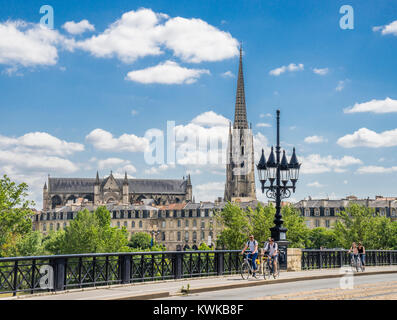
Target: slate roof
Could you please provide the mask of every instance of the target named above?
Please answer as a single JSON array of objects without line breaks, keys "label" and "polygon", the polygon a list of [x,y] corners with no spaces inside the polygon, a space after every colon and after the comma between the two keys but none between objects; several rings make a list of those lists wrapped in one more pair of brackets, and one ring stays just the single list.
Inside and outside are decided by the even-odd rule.
[{"label": "slate roof", "polygon": [[[186,180],[180,179],[181,180],[161,179],[128,179],[130,193],[145,194],[149,193],[156,194],[186,194]],[[94,178],[49,178],[49,193],[93,193],[96,179]],[[121,189],[124,179],[115,179]],[[103,185],[107,179],[100,179],[101,186]]]}]

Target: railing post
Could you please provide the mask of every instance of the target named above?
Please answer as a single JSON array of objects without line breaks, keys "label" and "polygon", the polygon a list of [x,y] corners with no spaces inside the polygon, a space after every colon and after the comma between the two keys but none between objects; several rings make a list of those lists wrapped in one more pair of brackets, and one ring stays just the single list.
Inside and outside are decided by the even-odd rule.
[{"label": "railing post", "polygon": [[66,267],[65,269],[66,262],[66,258],[56,258],[52,260],[53,272],[54,281],[53,283],[54,287],[53,290],[56,291],[61,291],[65,289]]},{"label": "railing post", "polygon": [[215,255],[217,269],[216,271],[218,276],[219,276],[223,275],[224,269],[224,253],[222,252],[216,252]]},{"label": "railing post", "polygon": [[374,251],[374,262],[375,266],[377,266],[377,262],[378,258],[377,255],[377,251]]},{"label": "railing post", "polygon": [[320,251],[322,250],[318,251],[318,266],[319,264],[318,268],[321,269],[322,269],[322,251]]},{"label": "railing post", "polygon": [[120,259],[121,279],[120,279],[122,284],[126,284],[130,283],[131,275],[131,255],[129,255],[123,254],[125,255],[121,255]]},{"label": "railing post", "polygon": [[174,279],[181,279],[182,277],[182,269],[183,257],[183,253],[182,251],[180,252],[173,253],[174,257],[173,256],[174,264]]}]

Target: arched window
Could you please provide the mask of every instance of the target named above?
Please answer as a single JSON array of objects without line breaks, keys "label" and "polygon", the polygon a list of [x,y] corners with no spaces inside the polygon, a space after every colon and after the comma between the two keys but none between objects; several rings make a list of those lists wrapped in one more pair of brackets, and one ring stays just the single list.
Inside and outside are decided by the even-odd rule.
[{"label": "arched window", "polygon": [[60,196],[58,195],[54,195],[56,196],[53,196],[51,200],[52,208],[53,209],[54,209],[58,206],[62,205],[62,200]]},{"label": "arched window", "polygon": [[187,230],[185,233],[185,241],[189,241],[189,233]]},{"label": "arched window", "polygon": [[135,221],[132,221],[131,226],[133,228],[135,228]]},{"label": "arched window", "polygon": [[139,221],[139,228],[142,228],[142,221]]}]

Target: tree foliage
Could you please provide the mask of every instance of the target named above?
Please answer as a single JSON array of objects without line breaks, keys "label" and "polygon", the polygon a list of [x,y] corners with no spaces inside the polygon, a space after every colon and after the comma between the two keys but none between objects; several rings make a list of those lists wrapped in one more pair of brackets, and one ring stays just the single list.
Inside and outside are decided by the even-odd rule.
[{"label": "tree foliage", "polygon": [[18,185],[10,180],[5,174],[0,180],[0,256],[13,256],[22,254],[24,252],[19,252],[17,248],[22,248],[23,244],[18,245],[19,242],[24,241],[24,237],[32,231],[32,222],[31,218],[33,213],[30,207],[34,206],[34,203],[26,199],[28,187],[24,182]]},{"label": "tree foliage", "polygon": [[128,235],[125,228],[120,229],[110,226],[110,214],[106,207],[98,207],[94,212],[90,212],[86,209],[78,212],[77,216],[64,231],[59,231],[50,235],[45,244],[46,249],[55,254],[67,254],[90,253],[119,252],[129,251],[128,245]]}]

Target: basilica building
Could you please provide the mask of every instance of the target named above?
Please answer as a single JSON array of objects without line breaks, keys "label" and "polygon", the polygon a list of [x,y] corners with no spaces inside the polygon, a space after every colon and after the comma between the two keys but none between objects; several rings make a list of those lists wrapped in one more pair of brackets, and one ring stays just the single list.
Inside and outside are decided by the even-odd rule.
[{"label": "basilica building", "polygon": [[108,177],[101,179],[97,171],[96,178],[64,178],[48,177],[48,185],[46,181],[43,190],[43,210],[47,210],[59,208],[74,203],[80,198],[86,205],[90,204],[95,206],[107,204],[122,205],[127,205],[141,202],[145,199],[152,199],[156,205],[164,205],[172,203],[192,202],[192,185],[190,175],[181,179],[128,179],[126,172],[124,179],[118,179],[113,176],[112,171]]}]

